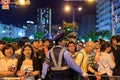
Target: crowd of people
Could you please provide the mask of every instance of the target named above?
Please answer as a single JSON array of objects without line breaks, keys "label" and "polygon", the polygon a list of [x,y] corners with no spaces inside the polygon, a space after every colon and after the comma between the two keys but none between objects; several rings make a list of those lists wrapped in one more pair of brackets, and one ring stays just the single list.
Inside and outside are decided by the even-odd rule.
[{"label": "crowd of people", "polygon": [[[0,40],[0,78],[7,77],[20,77],[21,80],[70,80],[120,80],[120,35],[114,36],[112,36],[110,41],[105,41],[105,40],[101,38],[95,41],[86,41],[85,43],[81,42],[76,43],[76,37],[77,35],[75,33],[68,35],[68,39],[67,41],[64,37],[64,32],[63,32],[59,34],[52,40],[48,39],[42,40],[35,39],[30,42],[28,38],[26,37],[20,38],[18,42],[7,43],[6,41],[2,40]],[[89,76],[92,75],[94,76]]]}]

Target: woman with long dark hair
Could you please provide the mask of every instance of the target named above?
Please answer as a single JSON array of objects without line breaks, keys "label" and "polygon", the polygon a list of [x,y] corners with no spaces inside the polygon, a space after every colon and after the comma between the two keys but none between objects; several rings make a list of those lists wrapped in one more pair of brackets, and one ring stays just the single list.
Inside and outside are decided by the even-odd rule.
[{"label": "woman with long dark hair", "polygon": [[40,71],[39,67],[40,69],[39,64],[39,63],[38,59],[33,56],[34,54],[33,49],[31,45],[25,45],[22,49],[21,53],[21,57],[18,59],[17,74],[19,77],[25,78],[25,80],[30,79],[31,80],[35,80],[35,76],[39,75],[39,69]]},{"label": "woman with long dark hair", "polygon": [[100,58],[97,63],[98,63],[99,67],[98,68],[98,72],[102,75],[106,75],[110,76],[108,77],[103,77],[102,76],[101,80],[109,80],[111,79],[109,77],[111,77],[112,77],[113,73],[112,69],[115,67],[115,64],[113,56],[110,54],[111,48],[111,44],[107,42],[104,42],[101,46],[100,50],[101,52]]}]

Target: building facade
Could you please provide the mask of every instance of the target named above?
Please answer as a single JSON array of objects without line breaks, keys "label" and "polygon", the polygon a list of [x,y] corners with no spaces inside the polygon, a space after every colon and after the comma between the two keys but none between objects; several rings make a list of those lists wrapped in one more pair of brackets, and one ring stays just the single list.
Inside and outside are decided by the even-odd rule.
[{"label": "building facade", "polygon": [[81,17],[81,21],[82,20],[80,24],[77,32],[78,34],[78,36],[82,36],[87,34],[91,31],[95,31],[96,20],[96,16],[94,15],[84,15]]},{"label": "building facade", "polygon": [[25,29],[16,27],[17,26],[8,25],[0,23],[0,36],[1,34],[0,39],[2,39],[4,37],[16,38],[20,38],[24,36],[25,36]]},{"label": "building facade", "polygon": [[40,29],[37,29],[45,34],[43,35],[47,38],[50,38],[51,36],[51,9],[49,8],[39,8],[41,9],[37,9],[37,22],[39,26],[38,28]]},{"label": "building facade", "polygon": [[110,31],[115,33],[113,34],[117,34],[118,28],[120,27],[119,23],[120,15],[120,0],[97,0],[96,5],[96,15],[97,13],[96,20],[96,27],[97,31],[109,30]]},{"label": "building facade", "polygon": [[[35,25],[33,21],[27,21],[26,25],[25,26],[26,31],[25,29],[25,31],[26,35],[24,36],[29,37],[31,39],[34,39],[34,33],[37,33],[37,25]],[[31,38],[30,37],[33,37]]]}]

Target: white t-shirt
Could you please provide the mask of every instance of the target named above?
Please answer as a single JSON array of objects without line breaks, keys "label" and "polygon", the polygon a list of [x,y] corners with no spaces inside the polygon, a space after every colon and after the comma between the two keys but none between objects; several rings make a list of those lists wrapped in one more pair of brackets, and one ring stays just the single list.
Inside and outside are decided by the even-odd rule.
[{"label": "white t-shirt", "polygon": [[112,71],[113,73],[112,69],[115,67],[115,63],[113,61],[111,54],[107,53],[105,53],[101,52],[101,54],[100,58],[97,63],[99,64],[98,71],[99,72],[102,74],[105,74],[106,73],[110,76],[112,76]]},{"label": "white t-shirt", "polygon": [[1,60],[0,58],[0,71],[8,71],[8,68],[12,65],[17,65],[17,61],[18,61],[16,58],[12,59],[14,58],[10,58],[10,59],[6,61],[3,57]]}]

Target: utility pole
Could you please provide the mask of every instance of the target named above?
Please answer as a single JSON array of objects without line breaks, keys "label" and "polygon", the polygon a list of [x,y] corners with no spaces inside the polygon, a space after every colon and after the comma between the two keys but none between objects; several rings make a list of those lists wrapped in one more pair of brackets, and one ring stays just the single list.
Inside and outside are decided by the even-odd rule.
[{"label": "utility pole", "polygon": [[111,23],[111,31],[113,37],[114,34],[114,15],[115,17],[114,9],[114,5],[113,0],[111,0],[111,16],[112,14],[111,18],[112,22]]},{"label": "utility pole", "polygon": [[49,38],[53,38],[51,37],[52,33],[51,22],[51,11],[53,10],[49,9]]},{"label": "utility pole", "polygon": [[73,33],[75,30],[75,23],[74,25],[75,19],[75,9],[73,7]]}]

